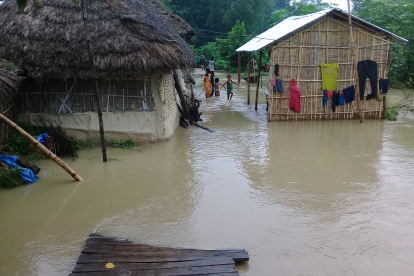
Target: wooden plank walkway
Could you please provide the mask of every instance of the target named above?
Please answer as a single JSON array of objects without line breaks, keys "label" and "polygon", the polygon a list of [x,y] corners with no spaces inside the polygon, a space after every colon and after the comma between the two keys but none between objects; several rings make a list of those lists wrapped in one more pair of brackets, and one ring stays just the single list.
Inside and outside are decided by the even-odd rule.
[{"label": "wooden plank walkway", "polygon": [[[86,240],[86,248],[83,249],[75,267],[70,276],[180,276],[188,276],[192,275],[203,276],[235,276],[239,275],[234,262],[248,261],[249,257],[247,252],[243,250],[208,250],[184,249],[153,246],[133,243],[127,240],[120,240],[93,234]],[[114,268],[105,268],[108,263],[114,264]]]}]

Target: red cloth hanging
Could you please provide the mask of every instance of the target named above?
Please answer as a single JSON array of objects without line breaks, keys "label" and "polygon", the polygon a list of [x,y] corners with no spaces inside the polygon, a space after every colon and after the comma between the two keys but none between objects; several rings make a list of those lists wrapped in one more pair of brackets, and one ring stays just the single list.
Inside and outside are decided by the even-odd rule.
[{"label": "red cloth hanging", "polygon": [[290,97],[289,102],[289,107],[292,111],[296,112],[300,112],[300,91],[296,83],[296,81],[295,79],[291,79]]}]

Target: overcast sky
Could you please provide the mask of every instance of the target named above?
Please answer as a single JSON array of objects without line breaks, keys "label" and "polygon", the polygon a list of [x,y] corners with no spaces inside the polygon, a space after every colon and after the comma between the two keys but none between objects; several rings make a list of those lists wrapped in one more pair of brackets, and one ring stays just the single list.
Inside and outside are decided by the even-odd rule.
[{"label": "overcast sky", "polygon": [[[326,0],[323,2],[333,3],[338,5],[338,8],[342,9],[346,11],[348,10],[347,4],[347,0]],[[351,4],[351,9],[352,7],[352,2]]]}]

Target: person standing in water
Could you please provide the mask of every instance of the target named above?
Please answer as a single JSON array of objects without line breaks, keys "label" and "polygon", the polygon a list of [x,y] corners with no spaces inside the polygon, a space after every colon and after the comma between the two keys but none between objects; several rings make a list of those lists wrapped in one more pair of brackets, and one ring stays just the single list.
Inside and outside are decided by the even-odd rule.
[{"label": "person standing in water", "polygon": [[220,96],[220,87],[219,78],[215,78],[215,85],[214,83],[215,89],[215,94],[216,98],[218,96]]},{"label": "person standing in water", "polygon": [[[213,57],[212,56],[209,62],[209,67],[211,74],[211,82],[214,83],[214,79],[215,75],[214,71],[215,69],[215,62]],[[212,87],[212,92],[211,96],[214,96],[215,90],[215,86]]]},{"label": "person standing in water", "polygon": [[200,58],[200,66],[203,71],[204,69],[205,59],[204,55],[201,55]]},{"label": "person standing in water", "polygon": [[204,89],[206,94],[206,98],[210,98],[211,96],[211,92],[212,86],[210,70],[208,67],[206,70],[206,73],[204,77]]},{"label": "person standing in water", "polygon": [[227,85],[227,99],[230,100],[232,99],[233,95],[233,84],[238,85],[236,86],[240,86],[238,84],[232,81],[231,75],[229,75],[227,76],[227,80],[226,82],[222,84],[222,86],[223,88],[226,83]]}]

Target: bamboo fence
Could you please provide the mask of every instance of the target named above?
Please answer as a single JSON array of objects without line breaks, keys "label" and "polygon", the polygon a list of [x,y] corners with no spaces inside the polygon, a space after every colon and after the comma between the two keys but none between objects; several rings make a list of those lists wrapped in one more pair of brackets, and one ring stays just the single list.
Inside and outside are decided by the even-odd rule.
[{"label": "bamboo fence", "polygon": [[[90,112],[96,112],[95,97],[93,91],[94,81],[88,80],[77,80],[71,79],[67,80],[55,79],[49,79],[40,82],[33,79],[28,79],[23,84],[21,89],[18,94],[18,100],[19,104],[17,107],[19,113],[60,114],[66,114]],[[154,106],[150,79],[141,79],[137,80],[98,80],[99,95],[101,104],[101,111],[106,112],[146,111],[154,111]]]},{"label": "bamboo fence", "polygon": [[[336,112],[332,111],[330,98],[324,107],[323,100],[322,80],[320,64],[338,63],[339,67],[338,74],[338,91],[356,84],[357,79],[355,69],[358,61],[367,60],[377,61],[378,67],[378,81],[382,78],[388,78],[390,55],[390,40],[386,35],[372,30],[355,22],[353,33],[355,44],[357,48],[357,56],[355,61],[352,53],[355,48],[350,47],[350,36],[349,25],[346,18],[332,14],[293,34],[282,41],[277,41],[270,46],[270,57],[271,69],[275,64],[279,64],[280,77],[284,84],[284,93],[273,92],[271,79],[276,78],[273,71],[269,74],[268,121],[287,120],[310,120],[339,119],[348,120],[358,118],[360,113],[367,119],[381,119],[384,115],[384,101],[377,101],[376,99],[366,100],[366,96],[372,91],[367,79],[364,99],[361,103],[361,113],[358,108],[359,91],[356,90],[355,101],[336,108]],[[296,79],[301,93],[301,113],[295,113],[289,109],[290,79]]]}]

